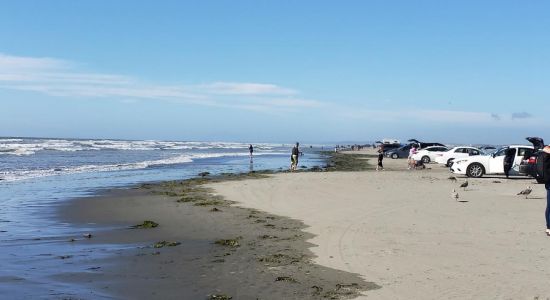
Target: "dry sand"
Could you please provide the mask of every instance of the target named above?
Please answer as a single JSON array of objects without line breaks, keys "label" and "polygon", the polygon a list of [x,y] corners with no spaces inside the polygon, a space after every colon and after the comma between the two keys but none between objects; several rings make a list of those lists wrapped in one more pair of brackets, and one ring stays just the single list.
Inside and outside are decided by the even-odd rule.
[{"label": "dry sand", "polygon": [[[464,178],[454,183],[447,179],[451,175],[447,168],[430,164],[426,170],[406,170],[406,160],[384,159],[386,171],[346,172],[316,172],[273,175],[267,179],[226,182],[211,185],[218,193],[242,206],[303,221],[308,226],[305,230],[315,236],[308,241],[316,246],[311,249],[316,256],[314,261],[320,265],[361,275],[367,280],[379,284],[383,288],[366,292],[361,298],[380,299],[509,299],[545,299],[550,297],[550,238],[545,235],[544,228],[545,191],[543,185],[536,185],[528,178],[506,179],[499,176],[468,180],[470,184],[466,191],[457,188]],[[534,186],[530,199],[515,195],[528,185]],[[462,203],[452,199],[450,193],[453,188],[457,189]]]}]

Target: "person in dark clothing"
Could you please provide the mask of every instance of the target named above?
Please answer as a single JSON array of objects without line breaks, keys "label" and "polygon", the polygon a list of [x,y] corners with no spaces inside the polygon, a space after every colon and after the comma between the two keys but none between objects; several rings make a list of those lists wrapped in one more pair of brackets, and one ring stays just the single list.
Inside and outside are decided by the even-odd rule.
[{"label": "person in dark clothing", "polygon": [[547,226],[546,233],[549,237],[550,235],[550,145],[547,146],[542,149],[544,153],[542,157],[543,157],[543,176],[545,184],[545,187],[547,195],[547,203],[545,212],[546,228]]},{"label": "person in dark clothing", "polygon": [[378,152],[378,163],[376,168],[377,172],[379,169],[384,170],[382,162],[384,157],[384,148],[383,144],[381,144],[377,152]]},{"label": "person in dark clothing", "polygon": [[506,176],[506,178],[509,178],[509,173],[513,165],[515,157],[516,151],[516,149],[510,148],[506,150],[506,151],[503,163],[504,163],[504,172]]},{"label": "person in dark clothing", "polygon": [[253,154],[253,147],[250,143],[249,148],[250,158],[252,158]]},{"label": "person in dark clothing", "polygon": [[290,167],[291,171],[295,171],[297,169],[298,163],[298,158],[300,154],[299,147],[299,143],[295,143],[297,144],[293,147],[291,155],[291,165]]}]

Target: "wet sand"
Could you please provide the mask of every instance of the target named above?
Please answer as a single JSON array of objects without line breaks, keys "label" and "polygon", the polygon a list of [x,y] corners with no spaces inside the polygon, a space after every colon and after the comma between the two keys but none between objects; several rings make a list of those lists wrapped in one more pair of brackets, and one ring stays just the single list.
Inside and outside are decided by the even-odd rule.
[{"label": "wet sand", "polygon": [[[91,238],[80,238],[70,244],[95,245],[96,253],[102,249],[110,254],[106,257],[97,257],[90,252],[84,261],[80,260],[74,264],[84,264],[88,267],[82,272],[61,273],[56,279],[67,284],[84,285],[88,290],[88,295],[76,295],[80,298],[92,299],[106,297],[120,299],[230,299],[341,299],[354,298],[358,293],[380,288],[377,284],[364,279],[356,274],[312,263],[314,256],[310,249],[315,246],[308,242],[314,236],[304,231],[305,225],[300,221],[248,208],[241,208],[215,194],[202,184],[213,182],[235,182],[247,178],[253,181],[266,176],[256,173],[241,175],[227,175],[213,179],[199,179],[142,185],[133,189],[109,191],[97,197],[73,200],[59,208],[59,218],[76,226],[94,227]],[[131,229],[131,225],[142,224],[147,219],[160,224],[154,228]],[[161,241],[174,242],[178,245],[155,248]],[[60,264],[73,263],[70,257],[61,261]]]},{"label": "wet sand", "polygon": [[[384,159],[386,171],[277,174],[267,179],[219,183],[210,186],[227,199],[237,201],[239,206],[255,209],[303,221],[306,226],[305,231],[311,234],[309,242],[313,244],[314,262],[326,267],[359,274],[365,279],[379,284],[382,288],[366,292],[361,298],[375,299],[550,299],[550,238],[544,233],[545,186],[534,184],[534,180],[522,177],[507,180],[501,176],[489,176],[478,179],[468,179],[469,187],[464,191],[457,187],[467,178],[458,178],[458,182],[449,181],[450,172],[445,168],[430,163],[427,170],[406,170],[406,160]],[[515,195],[528,185],[534,187],[529,199]],[[459,192],[459,202],[451,198],[451,191],[454,187]],[[362,152],[350,152],[350,156]],[[363,152],[372,154],[372,149]]]}]

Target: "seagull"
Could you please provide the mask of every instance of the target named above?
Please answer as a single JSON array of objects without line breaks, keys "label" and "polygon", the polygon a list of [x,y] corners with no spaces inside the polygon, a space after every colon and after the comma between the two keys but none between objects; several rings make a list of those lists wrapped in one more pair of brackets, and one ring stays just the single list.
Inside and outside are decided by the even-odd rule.
[{"label": "seagull", "polygon": [[455,189],[453,189],[451,193],[451,198],[457,201],[458,201],[459,198],[459,194],[457,193]]},{"label": "seagull", "polygon": [[523,190],[516,195],[525,195],[525,199],[527,199],[529,194],[532,192],[531,186],[528,186],[527,189]]},{"label": "seagull", "polygon": [[465,189],[464,190],[465,192],[466,188],[467,186],[468,188],[468,184],[469,184],[467,180],[461,184],[460,187]]},{"label": "seagull", "polygon": [[451,175],[448,179],[452,181],[452,182],[456,182],[457,181],[456,177],[452,176]]}]

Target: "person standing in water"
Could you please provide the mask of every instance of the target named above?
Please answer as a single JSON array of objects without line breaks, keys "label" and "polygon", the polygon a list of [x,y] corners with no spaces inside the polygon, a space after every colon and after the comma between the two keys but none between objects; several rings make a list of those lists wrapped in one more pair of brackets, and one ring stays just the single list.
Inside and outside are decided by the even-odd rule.
[{"label": "person standing in water", "polygon": [[253,154],[253,149],[254,151],[252,144],[250,144],[248,150],[249,148],[249,156],[252,160]]},{"label": "person standing in water", "polygon": [[298,158],[300,153],[299,148],[299,143],[297,142],[295,146],[292,148],[291,157],[291,164],[290,169],[291,171],[295,171],[297,169],[298,163]]}]

